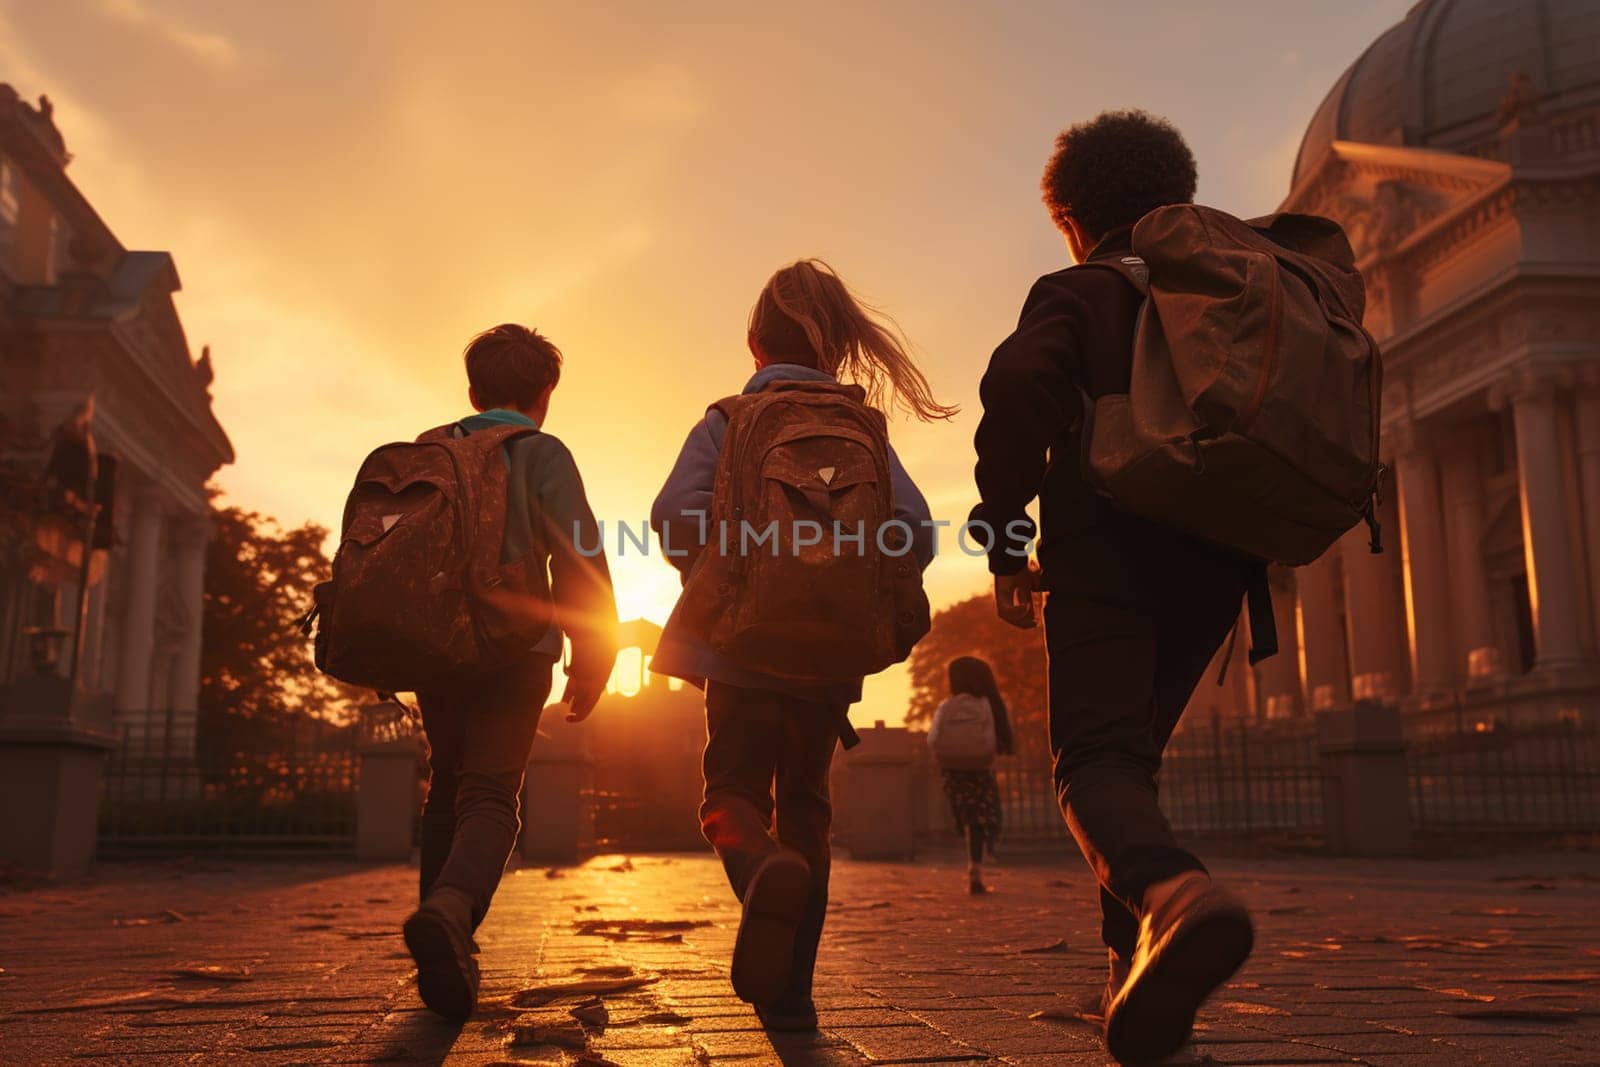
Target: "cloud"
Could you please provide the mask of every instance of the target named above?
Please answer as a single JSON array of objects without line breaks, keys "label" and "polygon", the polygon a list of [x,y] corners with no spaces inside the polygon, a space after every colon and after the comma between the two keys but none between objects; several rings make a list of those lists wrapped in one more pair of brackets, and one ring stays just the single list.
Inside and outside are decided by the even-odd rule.
[{"label": "cloud", "polygon": [[128,25],[142,28],[155,33],[203,64],[215,70],[227,70],[237,66],[240,52],[225,35],[190,28],[171,15],[151,9],[143,0],[101,0],[102,10],[110,16]]}]

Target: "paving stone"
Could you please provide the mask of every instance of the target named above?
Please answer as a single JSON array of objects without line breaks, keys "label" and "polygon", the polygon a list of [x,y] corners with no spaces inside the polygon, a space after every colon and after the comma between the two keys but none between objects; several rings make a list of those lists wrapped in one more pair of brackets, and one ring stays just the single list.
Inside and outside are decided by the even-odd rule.
[{"label": "paving stone", "polygon": [[[0,890],[0,1062],[47,1065],[97,1060],[127,1064],[561,1063],[571,1050],[505,1044],[519,1020],[564,1019],[576,996],[525,1010],[512,1002],[523,989],[603,974],[659,974],[660,981],[604,997],[611,1026],[589,1032],[589,1050],[625,1067],[784,1064],[855,1067],[866,1064],[999,1062],[1045,1067],[1107,1063],[1097,1032],[1073,1014],[1104,982],[1094,892],[1078,860],[993,870],[994,894],[967,898],[957,858],[908,865],[838,862],[817,990],[823,1033],[804,1037],[765,1033],[728,985],[726,968],[739,913],[718,865],[708,856],[597,858],[553,878],[513,869],[480,935],[484,982],[479,1014],[459,1029],[431,1016],[415,997],[413,970],[395,933],[413,903],[415,868],[341,863],[103,864],[93,879],[66,886]],[[1500,1063],[1589,1064],[1600,1041],[1600,993],[1595,986],[1600,919],[1591,903],[1597,863],[1572,854],[1449,861],[1354,862],[1303,857],[1213,863],[1259,912],[1258,954],[1200,1016],[1194,1042],[1172,1062],[1224,1064],[1368,1063],[1377,1067],[1466,1067]],[[673,942],[585,935],[575,920],[617,924],[686,919],[708,922]],[[249,969],[241,982],[176,976],[178,965]],[[1531,904],[1515,888],[1531,879],[1554,887]]]}]

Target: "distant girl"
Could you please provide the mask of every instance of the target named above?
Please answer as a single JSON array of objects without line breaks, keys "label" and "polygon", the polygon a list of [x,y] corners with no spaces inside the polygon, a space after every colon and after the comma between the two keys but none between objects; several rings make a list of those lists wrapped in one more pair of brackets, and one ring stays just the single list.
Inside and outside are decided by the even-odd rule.
[{"label": "distant girl", "polygon": [[[829,580],[842,566],[878,566],[841,560],[839,546],[792,540],[788,529],[815,516],[819,526],[864,507],[910,535],[888,572],[922,598],[919,574],[934,554],[928,505],[883,436],[885,422],[874,409],[899,404],[921,419],[948,418],[956,409],[939,406],[894,327],[861,304],[827,265],[804,259],[781,269],[765,284],[748,319],[748,346],[756,369],[739,396],[717,402],[691,431],[652,510],[652,524],[670,561],[684,573],[687,587],[654,655],[650,669],[704,686],[708,724],[701,829],[720,857],[744,909],[730,970],[734,988],[770,1030],[814,1030],[813,972],[828,901],[830,825],[829,768],[838,740],[853,741],[847,710],[861,696],[861,678],[827,672],[865,647],[888,639],[892,627],[866,612],[839,611],[853,594],[870,608],[881,589],[875,583]],[[759,509],[789,518],[777,548],[758,548],[739,559],[738,581],[718,582],[704,611],[689,610],[705,583],[704,566],[726,564],[729,550],[706,521],[709,515],[747,512],[729,505],[730,481],[755,484]],[[709,636],[703,616],[732,617],[735,609],[717,601],[733,600],[744,632],[766,637],[745,647]],[[740,442],[740,460],[718,481],[718,461],[731,425]],[[836,644],[836,655],[802,658],[807,643]]]},{"label": "distant girl", "polygon": [[998,784],[993,765],[997,756],[1013,754],[1014,744],[1007,709],[988,663],[975,657],[959,657],[947,665],[951,696],[936,709],[927,741],[943,773],[944,787],[957,828],[965,833],[969,854],[968,885],[971,894],[987,893],[981,867],[985,849],[992,851],[1001,830],[1002,812]]}]

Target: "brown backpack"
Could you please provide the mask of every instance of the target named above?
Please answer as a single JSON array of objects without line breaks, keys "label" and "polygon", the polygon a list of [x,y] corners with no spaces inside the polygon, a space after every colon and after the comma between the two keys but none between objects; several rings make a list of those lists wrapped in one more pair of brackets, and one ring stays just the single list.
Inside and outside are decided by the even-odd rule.
[{"label": "brown backpack", "polygon": [[1362,326],[1364,288],[1345,234],[1331,219],[1285,213],[1245,222],[1213,209],[1185,204],[1160,208],[1145,216],[1132,230],[1133,255],[1084,265],[1115,269],[1147,295],[1135,334],[1130,392],[1093,398],[1083,437],[1085,478],[1123,509],[1269,561],[1298,566],[1312,562],[1354,525],[1366,520],[1378,551],[1375,499],[1385,470],[1377,458],[1382,368],[1378,345]]},{"label": "brown backpack", "polygon": [[464,676],[489,673],[526,655],[548,632],[554,616],[548,598],[528,593],[527,569],[532,556],[508,563],[500,562],[506,515],[508,461],[504,449],[513,439],[539,432],[529,427],[496,427],[467,434],[456,425],[428,431],[412,443],[391,443],[374,450],[361,465],[344,511],[341,540],[332,564],[332,580],[317,586],[314,606],[302,622],[307,632],[319,615],[314,658],[320,670],[349,683],[388,692],[423,692]]},{"label": "brown backpack", "polygon": [[713,406],[729,419],[717,466],[705,548],[694,562],[668,628],[683,628],[740,666],[771,676],[803,683],[824,684],[856,680],[903,660],[929,628],[929,605],[922,588],[920,566],[911,554],[910,531],[895,523],[886,420],[882,413],[867,406],[860,387],[829,382],[783,381],[751,395],[728,398]]}]

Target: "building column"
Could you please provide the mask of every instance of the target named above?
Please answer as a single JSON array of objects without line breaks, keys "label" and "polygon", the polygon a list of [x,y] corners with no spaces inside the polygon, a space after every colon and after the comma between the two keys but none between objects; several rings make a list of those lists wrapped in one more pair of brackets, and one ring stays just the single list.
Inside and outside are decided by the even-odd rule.
[{"label": "building column", "polygon": [[1269,572],[1274,621],[1279,645],[1278,653],[1257,665],[1258,698],[1261,702],[1259,713],[1260,719],[1284,719],[1298,717],[1302,710],[1299,644],[1297,630],[1297,596],[1294,572],[1275,567]]},{"label": "building column", "polygon": [[117,694],[118,710],[124,713],[148,711],[151,665],[154,648],[154,630],[160,572],[160,552],[164,521],[162,500],[154,488],[148,488],[136,496],[131,519],[128,549],[122,563],[128,569],[126,598],[122,619]]},{"label": "building column", "polygon": [[1322,558],[1296,571],[1300,643],[1307,705],[1313,712],[1350,704],[1349,664],[1344,632],[1338,609],[1338,547],[1333,547]]},{"label": "building column", "polygon": [[1383,526],[1384,552],[1376,555],[1370,551],[1367,528],[1358,525],[1340,540],[1345,580],[1346,621],[1352,699],[1392,703],[1404,695],[1406,646],[1402,604],[1394,594],[1393,561],[1399,539],[1392,501],[1386,501],[1379,511]]},{"label": "building column", "polygon": [[1520,502],[1527,575],[1536,643],[1536,670],[1557,670],[1586,662],[1581,636],[1580,593],[1576,584],[1577,558],[1570,531],[1557,423],[1556,381],[1549,375],[1526,375],[1508,387],[1516,435]]},{"label": "building column", "polygon": [[1424,701],[1452,690],[1455,681],[1449,579],[1438,470],[1433,454],[1425,450],[1413,426],[1402,436],[1396,459],[1407,624],[1414,694]]},{"label": "building column", "polygon": [[1443,494],[1452,612],[1457,641],[1455,662],[1458,669],[1464,668],[1469,684],[1493,681],[1506,675],[1504,654],[1495,639],[1491,593],[1483,555],[1485,516],[1484,486],[1476,438],[1463,430],[1441,456]]},{"label": "building column", "polygon": [[1600,632],[1600,368],[1590,368],[1596,380],[1588,381],[1578,394],[1576,404],[1576,432],[1578,444],[1580,488],[1590,597],[1595,628]]},{"label": "building column", "polygon": [[211,532],[209,521],[199,515],[183,519],[177,531],[174,586],[185,615],[185,624],[172,665],[168,688],[172,713],[171,728],[175,742],[191,749],[194,742],[200,682],[203,629],[205,563]]}]

